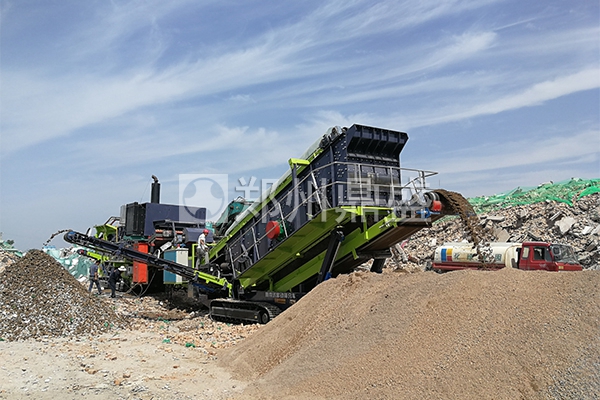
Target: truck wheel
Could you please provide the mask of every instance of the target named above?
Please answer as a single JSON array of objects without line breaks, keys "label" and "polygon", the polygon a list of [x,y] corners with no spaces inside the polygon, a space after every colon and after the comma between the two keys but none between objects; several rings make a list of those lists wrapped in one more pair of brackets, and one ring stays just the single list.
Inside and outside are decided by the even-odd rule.
[{"label": "truck wheel", "polygon": [[270,319],[269,314],[265,311],[261,311],[259,314],[259,323],[264,324],[268,323]]}]

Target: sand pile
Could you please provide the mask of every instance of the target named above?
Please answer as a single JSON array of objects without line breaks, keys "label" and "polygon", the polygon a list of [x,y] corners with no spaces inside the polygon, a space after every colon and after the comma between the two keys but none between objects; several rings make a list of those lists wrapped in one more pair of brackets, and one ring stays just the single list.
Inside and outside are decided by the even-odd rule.
[{"label": "sand pile", "polygon": [[591,399],[600,392],[600,271],[557,273],[505,269],[498,271],[459,271],[441,275],[430,271],[410,274],[388,272],[381,275],[359,272],[324,282],[284,313],[240,344],[220,353],[220,363],[233,371],[236,378],[255,380],[247,393],[250,398],[403,399],[518,399]]},{"label": "sand pile", "polygon": [[0,338],[7,340],[93,334],[128,325],[126,319],[116,314],[108,301],[91,294],[52,257],[38,250],[30,250],[25,256],[14,264],[8,265],[0,276]]}]

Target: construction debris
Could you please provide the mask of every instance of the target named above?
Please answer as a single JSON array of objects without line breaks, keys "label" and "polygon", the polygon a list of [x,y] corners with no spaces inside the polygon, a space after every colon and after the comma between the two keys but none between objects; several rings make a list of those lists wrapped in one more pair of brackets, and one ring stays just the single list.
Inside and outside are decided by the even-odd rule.
[{"label": "construction debris", "polygon": [[[186,303],[185,292],[155,297],[132,297],[122,294],[115,299],[93,295],[47,254],[31,249],[23,259],[0,251],[0,316],[0,340],[4,356],[18,367],[5,366],[11,390],[0,389],[0,396],[30,392],[34,396],[51,387],[57,397],[98,394],[104,397],[167,398],[315,398],[348,399],[379,398],[512,398],[569,399],[594,398],[600,391],[600,343],[598,339],[600,306],[597,288],[600,284],[600,263],[600,193],[594,192],[565,202],[549,199],[536,203],[495,207],[477,215],[464,204],[460,205],[468,226],[457,218],[447,218],[392,248],[392,256],[383,274],[357,272],[324,282],[267,325],[235,325],[212,321],[205,311]],[[572,245],[587,271],[572,273],[529,272],[505,268],[499,271],[459,271],[446,274],[421,273],[432,258],[435,247],[449,241],[471,240],[477,235],[482,242],[505,239],[511,241],[541,240]],[[240,394],[237,381],[224,380],[222,392],[197,391],[218,381],[208,369],[215,359],[250,386]],[[64,379],[76,375],[67,385],[55,378],[56,360],[70,368]],[[51,365],[35,375],[32,370],[42,364]],[[413,274],[398,274],[393,271],[419,271]],[[40,351],[16,351],[27,346]],[[128,370],[116,369],[124,364]],[[181,392],[170,392],[176,386]]]},{"label": "construction debris", "polygon": [[13,247],[14,241],[10,240],[4,240],[0,231],[0,275],[4,271],[5,267],[11,265],[19,260],[20,257],[22,257],[22,253],[17,249]]},{"label": "construction debris", "polygon": [[160,334],[165,342],[196,348],[207,354],[217,349],[235,345],[258,329],[261,325],[236,325],[213,321],[198,303],[186,303],[185,290],[168,295],[139,297],[122,295],[115,301],[103,295],[97,297],[95,286],[92,294],[49,255],[37,250],[30,250],[24,258],[17,262],[9,264],[0,282],[0,317],[4,320],[0,325],[0,339],[8,341],[60,337],[76,338],[85,335],[95,336],[104,332],[116,332],[123,327],[134,331]]},{"label": "construction debris", "polygon": [[[572,246],[582,266],[586,269],[600,269],[600,252],[598,245],[600,237],[600,193],[593,193],[575,200],[573,206],[561,201],[545,201],[537,203],[512,206],[505,208],[495,208],[490,215],[485,213],[479,214],[479,226],[492,234],[492,241],[506,242],[541,241],[566,244]],[[433,225],[431,229],[419,231],[408,240],[396,246],[407,254],[408,262],[399,263],[397,259],[386,262],[387,267],[406,271],[425,270],[432,261],[435,248],[442,243],[451,242],[470,241],[471,232],[463,227],[463,223],[457,218],[449,218]],[[479,210],[488,208],[479,206]]]}]

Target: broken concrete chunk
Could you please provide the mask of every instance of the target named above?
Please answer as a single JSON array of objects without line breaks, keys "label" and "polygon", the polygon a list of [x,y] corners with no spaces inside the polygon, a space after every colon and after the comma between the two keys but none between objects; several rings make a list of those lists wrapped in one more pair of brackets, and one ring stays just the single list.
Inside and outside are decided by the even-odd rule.
[{"label": "broken concrete chunk", "polygon": [[582,230],[581,234],[583,235],[587,235],[591,233],[594,229],[593,227],[589,226],[585,226]]},{"label": "broken concrete chunk", "polygon": [[592,255],[589,253],[582,253],[578,258],[578,262],[583,265],[589,265],[592,259]]},{"label": "broken concrete chunk", "polygon": [[588,211],[589,209],[589,208],[585,203],[581,202],[577,202],[577,206],[583,211]]},{"label": "broken concrete chunk", "polygon": [[496,236],[498,242],[506,242],[509,240],[510,236],[509,232],[508,232],[504,229],[498,228],[500,229],[494,229],[494,236]]},{"label": "broken concrete chunk", "polygon": [[562,212],[560,211],[554,214],[550,217],[550,221],[555,221],[560,217],[562,216]]},{"label": "broken concrete chunk", "polygon": [[560,231],[561,235],[565,235],[571,228],[575,223],[576,221],[574,218],[570,217],[567,217],[563,218],[557,222],[557,225]]},{"label": "broken concrete chunk", "polygon": [[503,216],[497,215],[487,216],[487,220],[495,222],[501,222],[505,220],[505,217]]},{"label": "broken concrete chunk", "polygon": [[598,243],[594,241],[592,241],[585,249],[586,252],[591,252],[595,250],[598,246]]},{"label": "broken concrete chunk", "polygon": [[540,236],[531,232],[528,232],[527,234],[532,240],[536,241],[540,241],[543,239]]}]

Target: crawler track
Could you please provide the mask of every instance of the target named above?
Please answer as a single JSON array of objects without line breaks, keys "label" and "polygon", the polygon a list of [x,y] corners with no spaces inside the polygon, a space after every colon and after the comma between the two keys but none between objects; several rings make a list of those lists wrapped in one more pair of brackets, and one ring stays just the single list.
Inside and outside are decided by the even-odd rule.
[{"label": "crawler track", "polygon": [[216,299],[210,302],[210,314],[212,319],[221,322],[244,323],[258,323],[265,324],[281,313],[281,310],[273,304],[261,302],[255,302],[227,299]]}]

